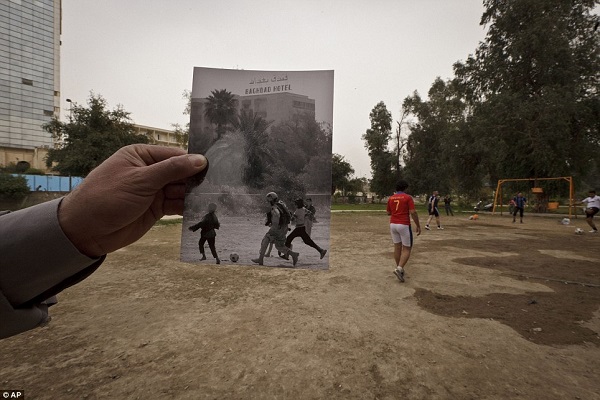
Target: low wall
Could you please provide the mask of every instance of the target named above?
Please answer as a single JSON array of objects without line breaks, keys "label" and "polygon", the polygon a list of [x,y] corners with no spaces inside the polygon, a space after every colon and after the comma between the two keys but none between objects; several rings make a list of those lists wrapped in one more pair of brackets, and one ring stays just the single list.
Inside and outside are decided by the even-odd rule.
[{"label": "low wall", "polygon": [[43,203],[54,199],[59,198],[67,194],[67,192],[30,192],[30,194],[26,196],[22,199],[16,200],[4,200],[0,199],[0,211],[6,210],[15,211],[20,209],[29,207],[34,205]]}]

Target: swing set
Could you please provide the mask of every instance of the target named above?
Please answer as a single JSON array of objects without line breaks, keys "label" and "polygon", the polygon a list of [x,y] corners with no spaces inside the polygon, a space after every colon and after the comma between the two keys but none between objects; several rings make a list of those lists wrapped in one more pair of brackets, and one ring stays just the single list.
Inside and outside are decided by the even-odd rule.
[{"label": "swing set", "polygon": [[574,200],[574,192],[573,177],[556,177],[554,178],[536,178],[514,179],[504,179],[498,180],[492,212],[494,214],[498,204],[500,207],[500,213],[502,216],[502,185],[511,182],[525,182],[523,181],[533,182],[533,186],[531,189],[531,193],[535,196],[533,212],[545,212],[558,209],[559,203],[557,202],[549,202],[549,198],[542,187],[537,186],[538,181],[567,181],[569,184],[569,219],[574,215],[576,216]]}]

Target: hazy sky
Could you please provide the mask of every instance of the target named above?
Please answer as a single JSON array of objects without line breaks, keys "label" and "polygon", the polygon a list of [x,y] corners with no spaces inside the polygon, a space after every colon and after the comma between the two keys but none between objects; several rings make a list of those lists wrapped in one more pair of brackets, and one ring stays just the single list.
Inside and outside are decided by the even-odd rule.
[{"label": "hazy sky", "polygon": [[137,124],[168,129],[175,123],[185,124],[189,117],[182,114],[186,104],[181,95],[192,88],[193,67],[231,68],[262,70],[335,70],[333,152],[344,155],[356,170],[356,176],[370,176],[369,159],[361,137],[370,126],[369,113],[380,100],[384,102],[396,122],[403,99],[417,90],[424,98],[437,75],[445,80],[452,77],[452,64],[471,55],[485,36],[485,30],[479,23],[483,11],[482,0],[263,0],[255,1],[233,0],[62,0],[61,89],[63,116],[68,108],[67,98],[84,105],[91,91],[103,95],[111,109],[120,103]]}]

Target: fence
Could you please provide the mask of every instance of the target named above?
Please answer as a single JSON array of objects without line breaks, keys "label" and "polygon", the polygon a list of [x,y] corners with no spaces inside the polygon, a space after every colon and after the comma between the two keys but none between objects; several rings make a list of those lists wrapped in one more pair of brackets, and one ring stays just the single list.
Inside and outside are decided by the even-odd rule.
[{"label": "fence", "polygon": [[27,181],[30,190],[33,191],[62,192],[69,192],[82,182],[84,178],[78,177],[70,177],[46,175],[18,175],[12,174],[15,176],[23,176]]}]

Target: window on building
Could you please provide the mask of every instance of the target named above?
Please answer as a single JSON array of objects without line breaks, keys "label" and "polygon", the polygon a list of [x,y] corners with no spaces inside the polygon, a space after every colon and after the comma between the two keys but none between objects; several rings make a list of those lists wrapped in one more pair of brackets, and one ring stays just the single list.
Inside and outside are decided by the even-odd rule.
[{"label": "window on building", "polygon": [[46,116],[50,116],[50,117],[54,116],[54,112],[49,110],[44,110],[43,113]]},{"label": "window on building", "polygon": [[33,80],[28,79],[24,78],[22,78],[22,83],[26,85],[33,86]]}]

